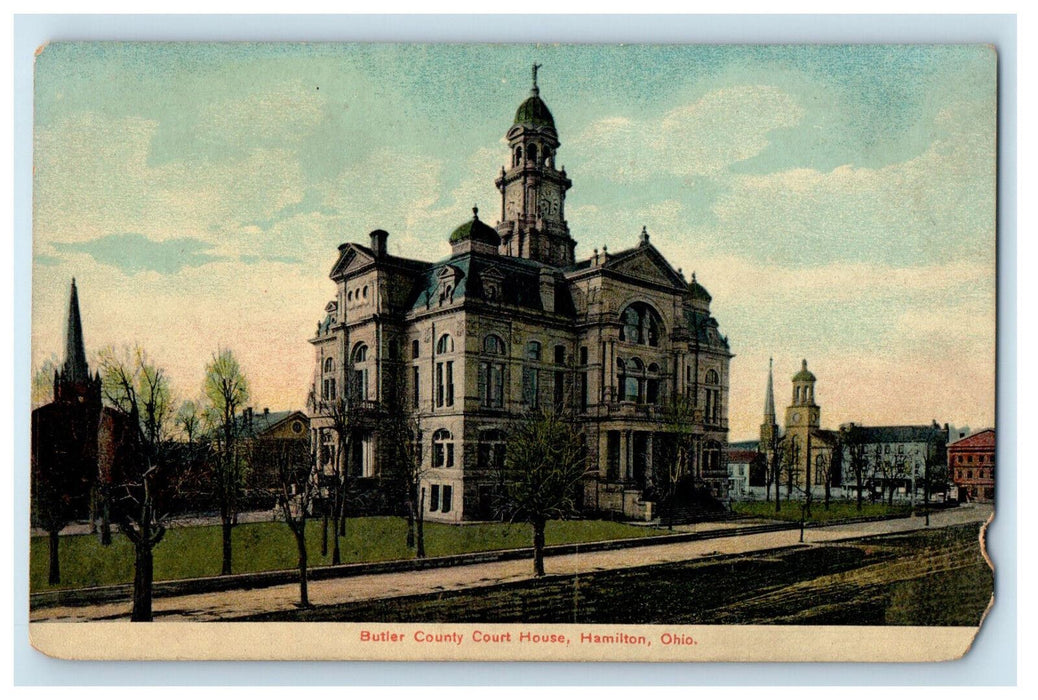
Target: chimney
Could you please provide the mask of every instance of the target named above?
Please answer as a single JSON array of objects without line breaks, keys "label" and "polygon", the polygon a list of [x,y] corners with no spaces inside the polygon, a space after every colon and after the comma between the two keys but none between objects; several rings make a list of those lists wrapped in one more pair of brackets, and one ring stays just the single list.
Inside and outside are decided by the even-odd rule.
[{"label": "chimney", "polygon": [[386,256],[388,232],[380,229],[376,229],[370,233],[371,248],[376,258],[380,258]]},{"label": "chimney", "polygon": [[268,407],[264,407],[263,409],[263,413],[264,417],[268,417],[269,415],[269,409]]},{"label": "chimney", "polygon": [[555,281],[553,273],[549,268],[543,268],[540,270],[539,283],[539,288],[543,311],[551,312],[555,312]]}]

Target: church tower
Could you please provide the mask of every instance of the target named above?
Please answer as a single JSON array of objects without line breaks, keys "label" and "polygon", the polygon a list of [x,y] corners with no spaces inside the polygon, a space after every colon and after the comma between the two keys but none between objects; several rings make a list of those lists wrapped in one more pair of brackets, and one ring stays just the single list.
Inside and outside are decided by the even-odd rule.
[{"label": "church tower", "polygon": [[773,368],[772,359],[769,357],[769,370],[766,391],[764,410],[764,419],[760,427],[760,437],[759,450],[762,452],[769,452],[777,442],[778,436],[778,430],[774,400],[773,381]]},{"label": "church tower", "polygon": [[815,404],[814,389],[816,378],[807,368],[807,362],[804,358],[801,370],[792,377],[793,389],[792,404],[786,409],[786,427],[787,431],[799,429],[817,429],[820,424],[820,408]]},{"label": "church tower", "polygon": [[556,154],[560,145],[551,112],[539,95],[537,72],[540,66],[536,62],[533,66],[533,82],[530,96],[518,107],[513,124],[506,135],[510,151],[510,168],[503,168],[495,183],[502,196],[501,221],[496,228],[501,241],[499,250],[501,254],[525,258],[555,266],[566,266],[574,263],[576,242],[571,238],[564,214],[565,194],[572,184],[564,170],[556,170]]},{"label": "church tower", "polygon": [[76,283],[73,277],[71,287],[65,335],[65,358],[61,370],[54,373],[54,401],[84,402],[100,404],[100,376],[91,379],[86,357]]}]

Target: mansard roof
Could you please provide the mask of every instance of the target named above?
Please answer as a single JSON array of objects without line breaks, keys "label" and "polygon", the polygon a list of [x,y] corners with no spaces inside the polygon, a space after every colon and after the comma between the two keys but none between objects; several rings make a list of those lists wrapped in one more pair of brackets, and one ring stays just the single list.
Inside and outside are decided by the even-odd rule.
[{"label": "mansard roof", "polygon": [[[335,280],[344,276],[347,269],[360,257],[362,264],[373,263],[377,257],[371,248],[357,243],[346,243],[339,246],[340,253],[329,275],[331,279]],[[429,262],[386,254],[377,260],[382,264],[399,267],[415,271],[419,271],[430,266]]]},{"label": "mansard roof", "polygon": [[988,428],[977,432],[971,435],[951,443],[948,447],[963,448],[993,448],[995,445],[995,429]]},{"label": "mansard roof", "polygon": [[[431,307],[437,304],[441,272],[451,266],[457,271],[453,296],[455,300],[480,300],[539,311],[544,311],[540,291],[541,270],[547,269],[555,272],[557,268],[527,259],[508,256],[488,255],[473,252],[445,259],[433,264],[421,275],[412,293],[410,308],[415,311]],[[575,310],[569,288],[560,275],[554,279],[555,314],[574,316]],[[489,300],[483,287],[484,272],[500,283],[500,296]]]}]

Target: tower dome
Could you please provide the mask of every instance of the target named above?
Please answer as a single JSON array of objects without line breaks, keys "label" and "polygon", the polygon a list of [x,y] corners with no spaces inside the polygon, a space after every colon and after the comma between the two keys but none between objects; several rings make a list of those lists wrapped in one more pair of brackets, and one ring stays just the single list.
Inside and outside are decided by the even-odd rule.
[{"label": "tower dome", "polygon": [[478,208],[473,207],[473,218],[459,226],[451,233],[449,241],[452,244],[457,244],[466,241],[476,241],[494,246],[498,246],[500,242],[500,238],[494,229],[478,219]]},{"label": "tower dome", "polygon": [[800,371],[792,377],[792,382],[812,382],[816,381],[816,377],[807,368],[807,362],[805,358],[802,362],[802,367]]},{"label": "tower dome", "polygon": [[514,121],[514,125],[534,126],[541,127],[545,126],[555,128],[553,116],[544,101],[537,94],[533,94],[521,104],[517,110]]}]

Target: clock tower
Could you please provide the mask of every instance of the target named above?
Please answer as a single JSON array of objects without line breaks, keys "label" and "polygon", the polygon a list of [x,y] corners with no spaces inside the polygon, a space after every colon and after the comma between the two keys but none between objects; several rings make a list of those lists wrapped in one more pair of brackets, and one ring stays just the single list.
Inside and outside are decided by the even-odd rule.
[{"label": "clock tower", "polygon": [[807,368],[807,362],[805,358],[802,362],[802,369],[792,378],[793,386],[792,404],[786,410],[786,425],[787,431],[800,428],[807,429],[818,429],[820,425],[820,407],[816,405],[814,395],[815,376]]},{"label": "clock tower", "polygon": [[514,123],[506,135],[510,151],[510,168],[503,168],[495,183],[502,196],[501,221],[496,228],[501,241],[499,250],[501,254],[525,258],[556,266],[573,265],[576,242],[570,236],[564,213],[565,194],[572,184],[564,171],[556,168],[556,154],[560,144],[552,115],[539,95],[537,76],[539,64],[533,64],[533,83],[530,96],[517,109]]}]

